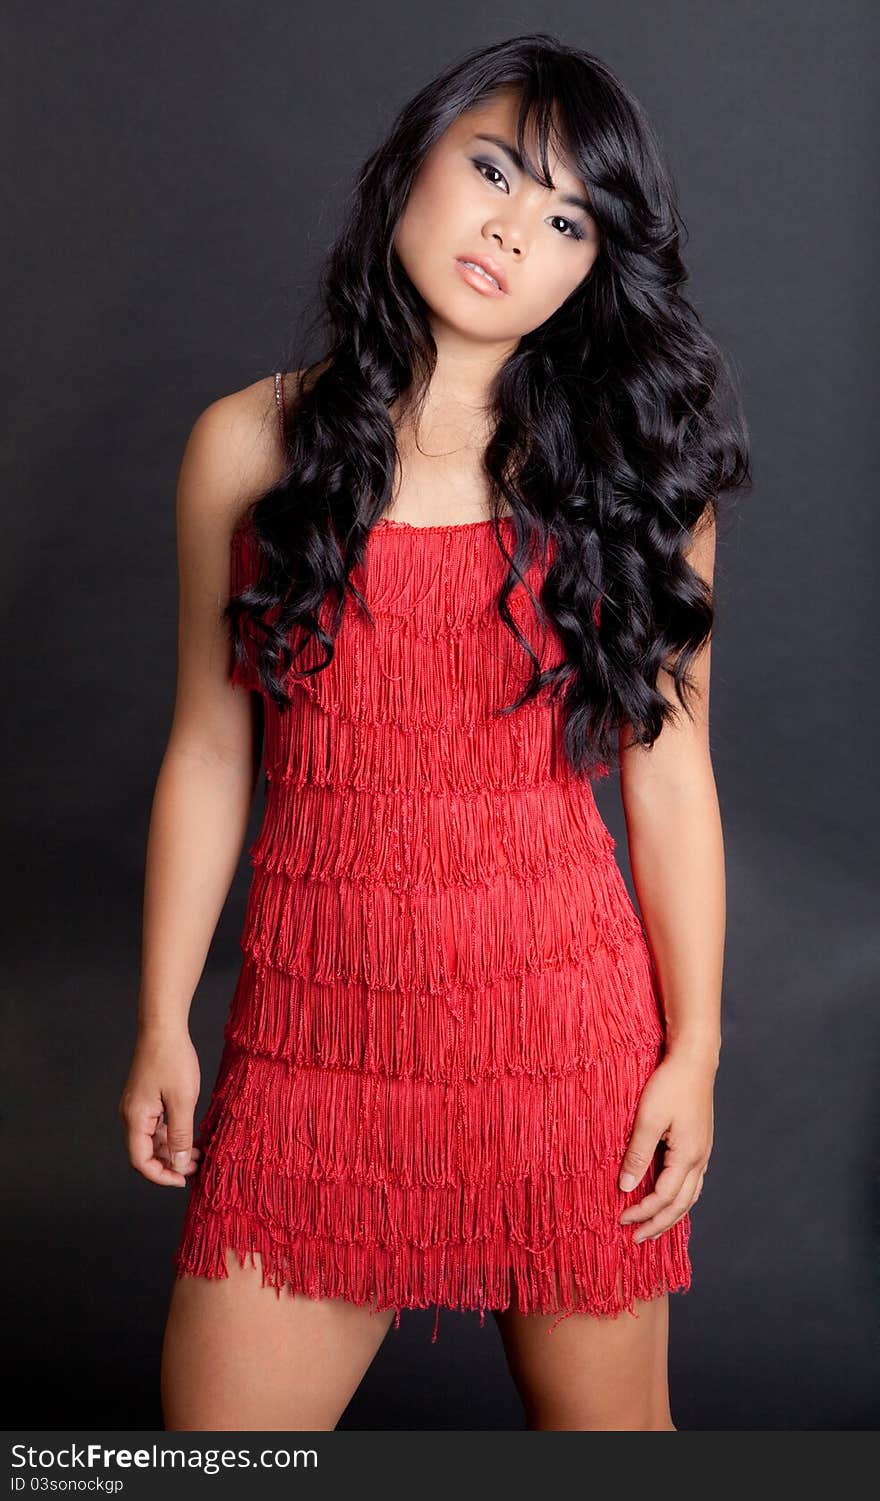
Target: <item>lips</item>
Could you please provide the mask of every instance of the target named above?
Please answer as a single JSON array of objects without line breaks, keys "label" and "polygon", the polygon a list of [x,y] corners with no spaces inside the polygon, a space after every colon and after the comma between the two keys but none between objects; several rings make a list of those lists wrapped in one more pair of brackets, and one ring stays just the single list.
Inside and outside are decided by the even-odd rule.
[{"label": "lips", "polygon": [[460,264],[469,261],[480,267],[495,279],[503,293],[509,294],[509,288],[506,277],[499,264],[490,257],[482,255],[468,255],[457,258]]}]

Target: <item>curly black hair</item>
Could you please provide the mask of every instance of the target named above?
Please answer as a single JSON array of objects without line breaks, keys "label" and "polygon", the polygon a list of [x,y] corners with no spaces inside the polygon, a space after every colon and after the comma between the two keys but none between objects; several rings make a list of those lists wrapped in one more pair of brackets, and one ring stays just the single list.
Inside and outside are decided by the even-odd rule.
[{"label": "curly black hair", "polygon": [[[661,667],[672,674],[679,703],[690,713],[688,667],[711,634],[715,617],[714,592],[685,556],[702,526],[715,523],[721,495],[751,486],[746,425],[728,365],[681,290],[688,276],[680,254],[685,231],[655,133],[638,103],[599,58],[536,32],[473,51],[435,78],[402,108],[385,142],[367,159],[321,277],[321,318],[327,320],[326,355],[300,370],[289,411],[284,478],[250,506],[244,518],[259,556],[259,574],[225,606],[238,662],[256,640],[261,688],[281,709],[288,707],[287,674],[306,676],[329,665],[348,595],[373,619],[350,574],[391,497],[398,457],[392,405],[418,406],[428,388],[437,355],[425,304],[404,271],[392,242],[414,178],[427,153],[458,116],[503,88],[520,90],[517,145],[529,168],[550,188],[546,143],[559,141],[572,172],[588,185],[602,249],[587,276],[548,321],[523,337],[488,392],[493,434],[484,453],[498,544],[510,565],[497,608],[535,665],[522,695],[498,713],[511,713],[544,686],[563,697],[564,751],[577,774],[602,776],[616,760],[622,727],[650,747],[677,708],[656,686]],[[551,618],[564,648],[564,660],[544,672],[506,607],[509,596],[552,535],[556,548],[533,608]],[[292,633],[317,640],[326,656],[298,673]],[[508,549],[497,520],[503,508],[512,519],[513,545]],[[542,167],[530,159],[524,140],[533,122]],[[332,624],[318,613],[327,598],[333,601]]]}]

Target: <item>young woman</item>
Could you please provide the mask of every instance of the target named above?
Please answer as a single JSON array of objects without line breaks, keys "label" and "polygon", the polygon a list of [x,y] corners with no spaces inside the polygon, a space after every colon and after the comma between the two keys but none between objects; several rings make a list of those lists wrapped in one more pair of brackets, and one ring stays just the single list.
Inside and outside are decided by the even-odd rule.
[{"label": "young woman", "polygon": [[[720,495],[749,483],[745,428],[736,403],[722,415],[722,357],[681,292],[680,222],[655,138],[638,105],[600,60],[537,34],[474,52],[421,91],[367,163],[323,283],[331,327],[325,358],[215,401],[196,421],[183,458],[177,497],[181,602],[179,680],[173,726],[157,785],[148,846],[138,1043],[120,1106],[131,1163],[153,1183],[189,1187],[163,1355],[162,1392],[167,1429],[333,1429],[393,1321],[418,1306],[446,1307],[494,1315],[532,1429],[673,1429],[667,1382],[668,1293],[690,1287],[689,1227],[712,1149],[724,934],[724,853],[707,730],[716,512]],[[261,766],[267,792],[219,1077],[194,1140],[200,1076],[187,1013],[241,851]],[[630,901],[591,783],[619,768],[639,917]]]}]

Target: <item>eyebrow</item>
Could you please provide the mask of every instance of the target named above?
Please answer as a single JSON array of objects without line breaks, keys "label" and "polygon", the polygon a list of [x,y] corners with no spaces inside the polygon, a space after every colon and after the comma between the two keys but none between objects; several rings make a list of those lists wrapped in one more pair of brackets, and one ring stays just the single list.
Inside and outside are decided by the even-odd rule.
[{"label": "eyebrow", "polygon": [[[513,144],[500,137],[491,134],[479,133],[474,138],[485,141],[494,145],[508,156],[518,170],[530,176],[534,176],[527,168],[520,153]],[[584,198],[574,195],[563,195],[561,201],[566,205],[580,208],[590,216],[594,218],[592,204]]]}]

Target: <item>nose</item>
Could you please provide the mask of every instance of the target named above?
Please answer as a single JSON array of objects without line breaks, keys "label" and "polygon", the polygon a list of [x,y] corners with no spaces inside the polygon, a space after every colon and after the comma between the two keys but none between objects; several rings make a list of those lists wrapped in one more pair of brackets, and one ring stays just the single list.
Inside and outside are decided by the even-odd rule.
[{"label": "nose", "polygon": [[499,251],[515,256],[518,260],[524,257],[524,237],[519,235],[514,231],[504,234],[498,229],[492,229],[490,233],[490,238],[495,241]]}]

